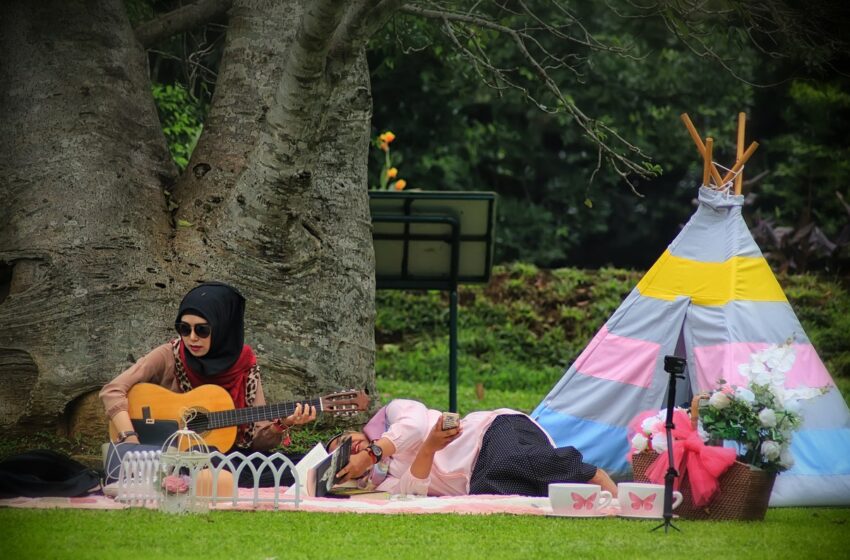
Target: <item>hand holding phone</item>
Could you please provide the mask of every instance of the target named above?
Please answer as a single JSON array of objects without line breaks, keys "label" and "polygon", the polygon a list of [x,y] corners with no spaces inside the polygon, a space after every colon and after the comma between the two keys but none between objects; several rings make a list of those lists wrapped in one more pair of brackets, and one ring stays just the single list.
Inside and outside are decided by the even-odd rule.
[{"label": "hand holding phone", "polygon": [[459,427],[460,423],[459,414],[451,412],[445,412],[442,414],[442,418],[441,429],[444,431],[455,428]]}]

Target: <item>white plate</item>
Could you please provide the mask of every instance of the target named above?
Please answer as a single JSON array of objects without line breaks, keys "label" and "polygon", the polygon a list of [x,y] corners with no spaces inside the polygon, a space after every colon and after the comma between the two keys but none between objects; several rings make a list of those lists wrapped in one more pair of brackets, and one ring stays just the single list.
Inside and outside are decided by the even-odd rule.
[{"label": "white plate", "polygon": [[544,515],[548,517],[571,518],[575,518],[579,519],[586,518],[590,518],[609,517],[609,515],[605,513],[600,513],[585,515],[574,515],[562,514],[551,512]]}]

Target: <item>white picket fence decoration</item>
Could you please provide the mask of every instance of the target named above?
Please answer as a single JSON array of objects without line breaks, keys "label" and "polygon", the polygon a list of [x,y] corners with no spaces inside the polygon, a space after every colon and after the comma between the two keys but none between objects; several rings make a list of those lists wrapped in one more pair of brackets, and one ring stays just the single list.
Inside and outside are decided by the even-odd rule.
[{"label": "white picket fence decoration", "polygon": [[[303,500],[301,493],[301,481],[295,466],[289,458],[279,452],[271,455],[255,452],[247,456],[240,452],[232,452],[226,455],[215,451],[210,453],[210,460],[217,465],[209,467],[212,474],[212,494],[209,498],[212,509],[217,504],[230,503],[233,507],[269,504],[276,510],[283,504],[291,504],[297,509]],[[131,507],[159,507],[162,495],[159,486],[159,475],[161,451],[128,451],[123,456],[117,483],[117,493],[116,500]],[[220,473],[225,470],[233,474],[233,486],[230,496],[218,496],[218,481]],[[275,485],[272,496],[261,496],[259,492],[260,477],[264,471],[271,471]],[[247,468],[253,475],[253,492],[248,496],[240,496],[238,484],[240,476]],[[284,494],[279,482],[287,471],[291,471],[295,487],[293,494]],[[280,461],[280,465],[275,466],[274,461]]]}]

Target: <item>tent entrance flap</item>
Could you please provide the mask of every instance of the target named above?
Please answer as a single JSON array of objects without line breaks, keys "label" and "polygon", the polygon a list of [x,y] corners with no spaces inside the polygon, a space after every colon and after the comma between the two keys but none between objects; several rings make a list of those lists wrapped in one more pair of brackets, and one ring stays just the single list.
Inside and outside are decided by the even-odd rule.
[{"label": "tent entrance flap", "polygon": [[[685,370],[684,375],[676,378],[675,394],[678,407],[687,408],[689,407],[694,395],[693,388],[695,371],[693,374],[689,366],[688,355],[686,348],[685,335],[685,322],[683,321],[673,355],[682,358],[686,360]],[[666,403],[668,398],[669,387],[665,393],[662,402]],[[669,372],[665,372],[668,376],[669,383]]]}]

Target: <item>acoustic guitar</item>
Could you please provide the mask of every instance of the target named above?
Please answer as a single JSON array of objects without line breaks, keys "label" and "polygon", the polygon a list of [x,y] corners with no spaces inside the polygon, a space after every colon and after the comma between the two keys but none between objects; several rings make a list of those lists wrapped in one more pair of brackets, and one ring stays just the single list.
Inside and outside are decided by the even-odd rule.
[{"label": "acoustic guitar", "polygon": [[[364,391],[343,391],[319,397],[291,402],[236,409],[229,393],[218,385],[203,385],[185,393],[176,393],[155,384],[141,383],[133,386],[128,393],[128,411],[134,428],[143,444],[162,445],[169,436],[184,426],[200,435],[210,447],[214,447],[223,453],[231,449],[236,439],[238,425],[287,417],[293,413],[297,403],[313,405],[320,414],[348,415],[368,409],[369,398]],[[109,430],[111,441],[116,439],[118,431],[110,421]]]}]

